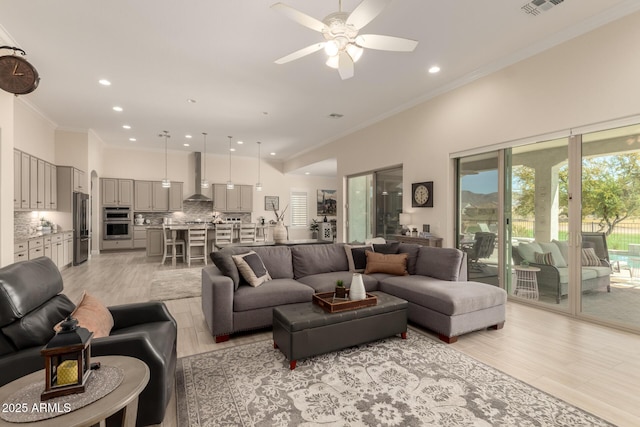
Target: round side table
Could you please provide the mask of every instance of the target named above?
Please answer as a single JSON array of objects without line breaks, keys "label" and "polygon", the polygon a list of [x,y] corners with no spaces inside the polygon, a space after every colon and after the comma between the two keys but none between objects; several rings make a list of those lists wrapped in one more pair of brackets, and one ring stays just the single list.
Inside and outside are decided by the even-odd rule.
[{"label": "round side table", "polygon": [[[10,422],[0,419],[0,426],[25,427],[87,427],[97,425],[103,420],[108,420],[107,425],[113,425],[135,427],[137,414],[138,396],[147,385],[150,375],[148,366],[139,359],[123,356],[106,356],[91,358],[91,362],[101,362],[102,365],[120,367],[124,372],[124,378],[121,384],[112,392],[88,405],[73,411],[51,418],[35,422],[17,423]],[[0,402],[4,402],[15,392],[36,382],[42,382],[44,388],[44,369],[18,379],[0,388]]]},{"label": "round side table", "polygon": [[539,295],[538,286],[536,273],[540,271],[539,267],[523,266],[518,265],[513,267],[516,273],[516,283],[514,295],[528,299],[539,300]]}]

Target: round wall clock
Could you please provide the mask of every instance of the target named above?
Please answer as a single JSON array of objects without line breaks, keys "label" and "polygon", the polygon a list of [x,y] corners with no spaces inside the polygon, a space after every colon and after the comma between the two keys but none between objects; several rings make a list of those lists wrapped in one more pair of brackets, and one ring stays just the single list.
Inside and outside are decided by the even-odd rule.
[{"label": "round wall clock", "polygon": [[428,182],[414,183],[412,185],[412,207],[433,207],[433,182],[432,181]]},{"label": "round wall clock", "polygon": [[38,73],[34,66],[23,58],[14,54],[12,55],[0,56],[0,88],[16,95],[23,95],[33,92],[38,86],[40,78]]}]

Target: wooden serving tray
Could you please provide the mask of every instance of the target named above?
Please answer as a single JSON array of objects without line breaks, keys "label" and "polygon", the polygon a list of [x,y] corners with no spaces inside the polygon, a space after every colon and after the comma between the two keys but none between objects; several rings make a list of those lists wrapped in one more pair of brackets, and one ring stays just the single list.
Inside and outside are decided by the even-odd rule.
[{"label": "wooden serving tray", "polygon": [[377,305],[377,296],[367,293],[366,294],[366,299],[355,301],[339,299],[334,299],[334,292],[326,292],[324,293],[318,293],[313,295],[313,303],[318,305],[328,312],[333,313],[357,309]]}]

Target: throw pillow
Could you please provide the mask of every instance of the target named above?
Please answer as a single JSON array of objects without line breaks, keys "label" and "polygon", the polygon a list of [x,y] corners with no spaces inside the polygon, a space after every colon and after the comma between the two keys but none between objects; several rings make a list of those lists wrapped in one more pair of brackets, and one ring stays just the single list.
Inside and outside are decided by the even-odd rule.
[{"label": "throw pillow", "polygon": [[546,243],[541,241],[539,244],[542,250],[541,252],[544,253],[551,252],[554,262],[553,266],[560,267],[567,267],[566,259],[565,259],[561,250],[557,244],[550,242]]},{"label": "throw pillow", "polygon": [[556,265],[555,263],[553,254],[550,252],[541,253],[539,252],[535,252],[534,254],[535,258],[535,262],[538,264],[551,265]]},{"label": "throw pillow", "polygon": [[371,245],[344,245],[345,252],[348,260],[349,267],[349,271],[352,272],[360,273],[364,272],[366,266],[367,260],[365,253],[367,251],[372,251],[373,249]]},{"label": "throw pillow", "polygon": [[272,280],[260,256],[254,251],[247,252],[249,253],[238,255],[233,255],[232,258],[242,276],[251,286],[256,287],[267,281]]},{"label": "throw pillow", "polygon": [[380,244],[373,244],[373,248],[374,252],[386,254],[398,254],[399,252],[399,248],[400,242],[388,242],[390,243]]},{"label": "throw pillow", "polygon": [[395,275],[407,275],[407,264],[408,254],[404,253],[400,254],[383,254],[367,251],[366,254],[367,261],[366,268],[364,272],[365,274],[380,273],[385,273]]},{"label": "throw pillow", "polygon": [[[78,326],[85,328],[94,333],[93,338],[97,338],[109,336],[110,332],[114,325],[114,321],[111,313],[101,301],[93,296],[84,291],[81,299],[74,311],[69,315],[78,321]],[[57,333],[61,329],[61,322],[55,325],[54,329]]]},{"label": "throw pillow", "polygon": [[519,253],[522,258],[530,263],[535,263],[535,252],[543,253],[544,252],[538,243],[534,242],[529,243],[520,243],[517,248]]},{"label": "throw pillow", "polygon": [[582,266],[601,266],[601,264],[600,260],[595,252],[594,248],[583,248],[582,251]]},{"label": "throw pillow", "polygon": [[[234,255],[234,251],[229,251],[225,248],[224,250],[220,251],[211,252],[210,257],[213,262],[222,274],[230,278],[233,282],[234,286],[234,290],[237,290],[240,283],[240,277],[237,266],[231,256]],[[245,253],[248,251],[244,250],[240,253]]]}]

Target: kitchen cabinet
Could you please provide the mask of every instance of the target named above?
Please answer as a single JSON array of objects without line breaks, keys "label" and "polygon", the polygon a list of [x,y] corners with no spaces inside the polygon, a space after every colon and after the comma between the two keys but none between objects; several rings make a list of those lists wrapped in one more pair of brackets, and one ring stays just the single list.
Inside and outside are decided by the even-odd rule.
[{"label": "kitchen cabinet", "polygon": [[132,241],[133,240],[130,239],[126,240],[103,240],[102,243],[102,250],[107,250],[126,249],[130,249],[134,246],[132,246]]},{"label": "kitchen cabinet", "polygon": [[22,153],[18,150],[14,150],[14,210],[21,208],[21,177],[21,163]]},{"label": "kitchen cabinet", "polygon": [[134,191],[133,186],[133,180],[129,179],[102,178],[101,182],[102,202],[103,206],[133,206],[133,195]]},{"label": "kitchen cabinet", "polygon": [[169,211],[183,211],[183,182],[172,182],[169,191]]},{"label": "kitchen cabinet", "polygon": [[64,233],[63,250],[63,266],[67,266],[72,264],[73,260],[73,233]]},{"label": "kitchen cabinet", "polygon": [[28,241],[28,259],[31,260],[38,258],[44,255],[44,242],[43,238],[36,238]]},{"label": "kitchen cabinet", "polygon": [[142,181],[136,180],[134,183],[134,212],[148,212],[152,211],[152,181]]},{"label": "kitchen cabinet", "polygon": [[29,155],[29,205],[28,207],[33,210],[38,210],[38,178],[38,158]]},{"label": "kitchen cabinet", "polygon": [[162,188],[161,181],[140,181],[136,180],[134,184],[134,212],[157,212],[182,211],[183,187],[183,182],[172,182],[170,189]]},{"label": "kitchen cabinet", "polygon": [[145,225],[141,226],[134,226],[133,239],[133,248],[147,248],[147,230]]},{"label": "kitchen cabinet", "polygon": [[85,172],[74,167],[73,172],[73,191],[76,192],[88,193],[88,190],[86,188],[86,179]]},{"label": "kitchen cabinet", "polygon": [[26,153],[21,153],[21,209],[30,209],[30,156]]},{"label": "kitchen cabinet", "polygon": [[[50,163],[49,178],[50,183],[49,190],[49,201],[48,208],[51,210],[58,210],[57,203],[57,166]],[[46,191],[45,194],[46,197]]]},{"label": "kitchen cabinet", "polygon": [[235,185],[233,189],[227,191],[226,184],[213,184],[214,209],[215,211],[228,212],[251,212],[253,208],[253,186],[249,185]]},{"label": "kitchen cabinet", "polygon": [[58,234],[53,236],[52,235],[51,246],[51,258],[54,263],[59,269],[62,268],[64,260],[63,235]]},{"label": "kitchen cabinet", "polygon": [[28,243],[26,242],[21,242],[19,243],[15,243],[14,246],[14,262],[25,261],[23,260],[28,260]]},{"label": "kitchen cabinet", "polygon": [[37,199],[36,205],[38,210],[43,210],[49,208],[45,208],[45,164],[44,160],[37,159]]},{"label": "kitchen cabinet", "polygon": [[146,253],[148,257],[161,256],[163,255],[163,229],[147,229],[147,238],[146,247],[147,251]]}]

